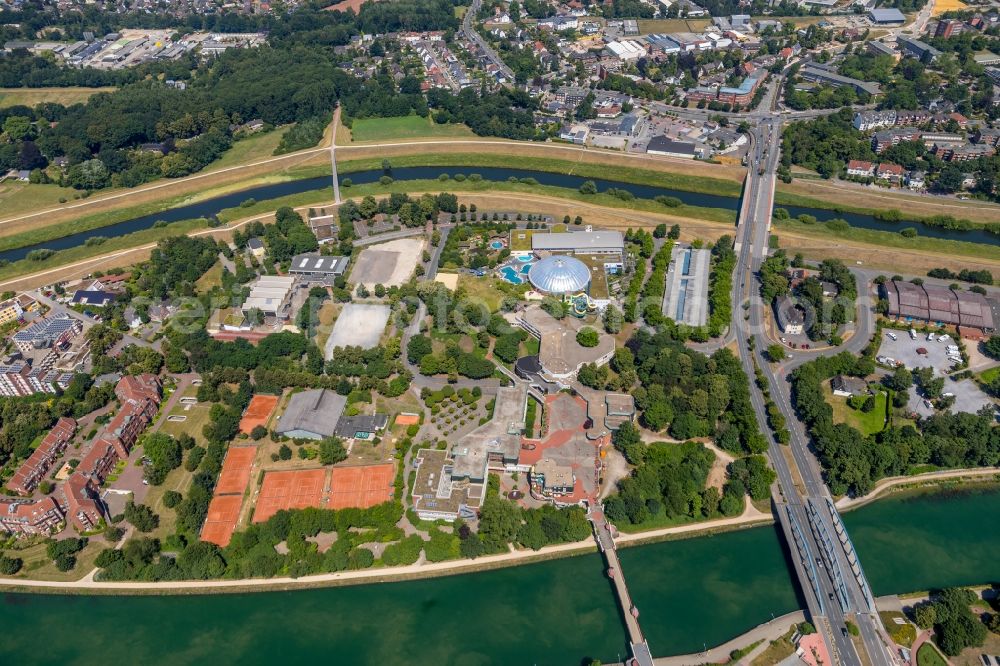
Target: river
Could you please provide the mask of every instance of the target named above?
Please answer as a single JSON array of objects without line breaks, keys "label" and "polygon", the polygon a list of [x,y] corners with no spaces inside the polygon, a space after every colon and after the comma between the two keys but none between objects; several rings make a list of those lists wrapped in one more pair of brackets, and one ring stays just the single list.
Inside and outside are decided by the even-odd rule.
[{"label": "river", "polygon": [[[0,607],[0,663],[168,663],[172,664],[299,663],[321,659],[327,663],[456,665],[577,664],[592,656],[611,663],[626,650],[626,637],[600,556],[592,554],[501,570],[411,582],[245,595],[154,597],[69,596],[6,594]],[[723,642],[760,623],[799,606],[779,536],[774,527],[760,528],[622,549],[622,564],[654,654],[688,653]],[[892,496],[844,516],[876,594],[1000,580],[1000,530],[1000,489],[981,489]]]},{"label": "river", "polygon": [[[328,195],[332,201],[333,192],[329,177],[316,177],[258,186],[86,231],[34,244],[0,252],[0,260],[13,261],[24,259],[29,252],[36,249],[62,250],[79,246],[92,236],[115,237],[150,228],[159,221],[171,222],[213,216],[225,209],[237,207],[248,199],[264,201],[299,193],[329,189]],[[504,181],[510,178],[533,178],[543,185],[577,189],[584,181],[593,180],[601,192],[611,188],[626,189],[638,198],[651,199],[661,195],[675,197],[688,205],[736,210],[738,203],[736,198],[570,175],[560,173],[496,167],[401,167],[392,169],[392,177],[399,181],[423,179],[435,180],[442,174],[480,174],[485,180]],[[878,220],[870,216],[791,206],[785,208],[794,216],[805,213],[823,221],[841,217],[855,227],[896,232],[908,225],[917,228],[921,236],[1000,245],[1000,237],[978,229],[969,231],[949,230],[914,222],[892,223]],[[341,174],[341,180],[348,177],[355,185],[377,182],[384,174],[382,169]],[[448,184],[444,181],[442,188],[447,189]],[[350,189],[341,191],[349,195]]]}]

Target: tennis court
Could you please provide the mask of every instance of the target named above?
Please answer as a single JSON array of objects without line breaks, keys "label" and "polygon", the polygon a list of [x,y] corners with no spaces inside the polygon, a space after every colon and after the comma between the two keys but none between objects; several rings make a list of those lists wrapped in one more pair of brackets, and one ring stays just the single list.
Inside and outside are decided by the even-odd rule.
[{"label": "tennis court", "polygon": [[397,415],[394,423],[398,426],[418,425],[420,422],[420,418],[419,414],[403,412]]},{"label": "tennis court", "polygon": [[242,496],[250,480],[252,466],[257,450],[257,446],[247,446],[243,447],[229,447],[215,490],[215,495],[223,495],[234,494]]},{"label": "tennis court", "polygon": [[384,464],[337,468],[332,469],[329,497],[327,508],[338,509],[351,507],[358,508],[368,508],[392,499],[395,468],[394,464]]},{"label": "tennis court", "polygon": [[266,426],[269,418],[279,401],[279,396],[258,394],[253,396],[248,406],[243,415],[239,425],[240,431],[249,435],[256,426]]},{"label": "tennis court", "polygon": [[255,523],[264,522],[280,510],[313,507],[320,507],[323,500],[327,473],[325,469],[311,469],[309,470],[275,471],[266,473],[256,504],[253,519]]},{"label": "tennis court", "polygon": [[221,547],[227,546],[235,529],[238,520],[243,498],[242,495],[216,495],[212,500],[209,506],[206,520],[201,533],[201,540],[213,543]]}]

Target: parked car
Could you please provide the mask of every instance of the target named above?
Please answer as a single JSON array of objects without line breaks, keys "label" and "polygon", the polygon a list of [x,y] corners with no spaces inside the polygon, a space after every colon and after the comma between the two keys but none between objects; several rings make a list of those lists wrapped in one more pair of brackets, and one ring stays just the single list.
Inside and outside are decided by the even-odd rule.
[{"label": "parked car", "polygon": [[894,341],[898,339],[898,336],[894,333],[890,331],[886,333],[887,337]]}]

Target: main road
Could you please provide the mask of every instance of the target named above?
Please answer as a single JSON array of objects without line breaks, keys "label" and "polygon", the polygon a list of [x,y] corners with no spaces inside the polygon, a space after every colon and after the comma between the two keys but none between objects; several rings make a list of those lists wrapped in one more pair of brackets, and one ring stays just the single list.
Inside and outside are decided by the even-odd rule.
[{"label": "main road", "polygon": [[[867,663],[882,666],[893,664],[893,657],[882,637],[870,592],[849,540],[836,512],[816,461],[808,449],[808,439],[803,427],[791,409],[791,396],[786,382],[775,375],[760,352],[767,344],[763,323],[768,310],[760,297],[756,276],[767,253],[776,169],[778,162],[781,119],[770,117],[761,120],[751,133],[752,144],[748,159],[749,170],[735,248],[738,259],[732,294],[733,310],[733,330],[745,372],[753,379],[759,366],[766,378],[770,393],[784,415],[792,436],[788,446],[792,462],[767,428],[766,398],[752,380],[751,401],[769,443],[769,456],[777,474],[773,495],[777,517],[783,526],[809,612],[822,635],[833,662],[853,665]],[[859,628],[866,659],[861,660],[846,624],[852,619]]]}]

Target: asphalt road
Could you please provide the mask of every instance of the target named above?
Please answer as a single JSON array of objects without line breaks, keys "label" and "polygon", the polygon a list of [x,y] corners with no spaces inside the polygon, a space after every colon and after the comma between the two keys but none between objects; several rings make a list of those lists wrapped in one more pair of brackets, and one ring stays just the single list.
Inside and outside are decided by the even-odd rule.
[{"label": "asphalt road", "polygon": [[[770,457],[777,474],[779,491],[773,495],[779,512],[789,511],[782,519],[798,525],[807,552],[803,557],[793,556],[808,608],[825,640],[834,663],[861,664],[861,659],[847,633],[845,610],[836,599],[843,598],[848,611],[862,610],[854,619],[870,661],[877,666],[887,666],[893,662],[879,635],[878,617],[867,614],[868,605],[860,585],[851,573],[846,553],[834,536],[832,547],[824,548],[824,535],[836,535],[833,519],[825,509],[829,495],[817,461],[808,448],[808,439],[803,425],[792,411],[790,389],[785,375],[778,376],[761,355],[768,344],[764,324],[768,311],[760,297],[757,277],[761,263],[766,256],[776,168],[779,154],[780,120],[772,117],[761,122],[753,131],[749,170],[737,239],[738,261],[732,296],[734,313],[733,334],[738,344],[745,371],[751,378],[754,374],[754,359],[765,375],[774,400],[784,415],[792,436],[789,448],[802,481],[802,495],[795,485],[791,467],[782,449],[767,430]],[[871,324],[870,308],[862,308],[858,316],[859,334],[848,343],[852,351],[863,346],[869,336],[862,334]],[[764,396],[752,382],[751,400],[761,426],[767,422]],[[782,371],[807,360],[814,355],[797,353]],[[809,502],[817,509],[810,519]],[[860,291],[868,293],[866,277]],[[751,337],[754,341],[754,350],[749,349]]]}]

